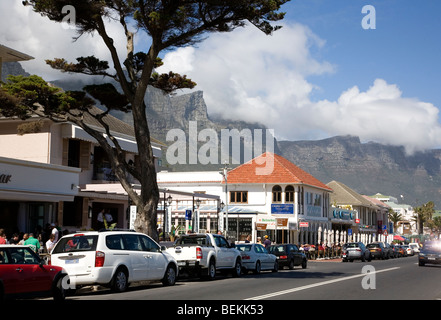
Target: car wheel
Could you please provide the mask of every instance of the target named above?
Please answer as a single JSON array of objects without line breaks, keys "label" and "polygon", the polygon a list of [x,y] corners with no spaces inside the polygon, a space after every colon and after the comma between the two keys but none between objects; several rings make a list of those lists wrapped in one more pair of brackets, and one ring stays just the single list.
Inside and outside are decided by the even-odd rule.
[{"label": "car wheel", "polygon": [[117,292],[123,292],[127,290],[129,284],[128,281],[128,276],[126,271],[125,271],[121,268],[119,268],[116,272],[112,280],[112,284],[111,285],[112,291]]},{"label": "car wheel", "polygon": [[288,266],[290,270],[293,270],[294,268],[294,261],[292,258],[289,263],[289,266]]},{"label": "car wheel", "polygon": [[236,259],[235,268],[234,266],[233,271],[232,273],[233,277],[240,277],[242,269],[242,267],[240,259]]},{"label": "car wheel", "polygon": [[302,264],[302,269],[306,269],[307,267],[307,260],[305,259],[303,259]]},{"label": "car wheel", "polygon": [[212,259],[211,258],[207,271],[207,278],[210,280],[214,280],[216,276],[216,268],[215,261]]},{"label": "car wheel", "polygon": [[64,301],[66,296],[66,289],[63,288],[63,280],[65,276],[60,276],[54,285],[52,295],[54,300],[57,301]]},{"label": "car wheel", "polygon": [[255,269],[254,270],[254,274],[260,274],[261,272],[261,266],[260,261],[256,261]]},{"label": "car wheel", "polygon": [[166,270],[164,277],[162,280],[163,285],[166,286],[173,286],[176,282],[176,270],[174,266],[173,265],[169,265]]}]

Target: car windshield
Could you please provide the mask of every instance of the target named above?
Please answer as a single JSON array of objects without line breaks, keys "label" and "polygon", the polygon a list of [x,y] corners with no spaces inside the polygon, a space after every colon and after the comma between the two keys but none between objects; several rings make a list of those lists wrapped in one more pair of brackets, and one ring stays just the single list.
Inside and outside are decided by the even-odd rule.
[{"label": "car windshield", "polygon": [[236,249],[240,251],[247,252],[251,251],[251,245],[236,245]]},{"label": "car windshield", "polygon": [[378,244],[369,244],[368,243],[367,248],[378,248],[381,246]]},{"label": "car windshield", "polygon": [[441,242],[425,242],[423,246],[423,250],[428,251],[441,252]]},{"label": "car windshield", "polygon": [[182,236],[176,241],[176,245],[192,245],[207,246],[211,245],[209,241],[205,235],[201,235],[203,236]]},{"label": "car windshield", "polygon": [[358,248],[359,246],[359,244],[357,243],[348,243],[347,246],[347,248]]},{"label": "car windshield", "polygon": [[92,235],[83,234],[79,235],[75,235],[61,238],[56,245],[51,254],[63,253],[67,252],[88,251],[95,251],[97,243],[98,237],[97,235]]},{"label": "car windshield", "polygon": [[269,252],[273,254],[276,253],[280,253],[285,252],[285,247],[283,246],[272,246],[270,247],[269,248]]}]

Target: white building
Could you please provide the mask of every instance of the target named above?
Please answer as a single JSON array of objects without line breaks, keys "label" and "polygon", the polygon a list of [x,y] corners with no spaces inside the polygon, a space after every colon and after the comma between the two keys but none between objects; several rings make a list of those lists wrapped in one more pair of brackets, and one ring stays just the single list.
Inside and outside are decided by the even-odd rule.
[{"label": "white building", "polygon": [[[323,229],[329,228],[329,194],[332,189],[279,155],[266,153],[229,171],[225,180],[221,172],[158,172],[158,183],[161,188],[218,195],[224,204],[218,215],[215,202],[205,201],[200,207],[199,224],[211,232],[228,230],[228,234],[231,239],[241,241],[250,233],[254,242],[258,238],[268,234],[272,241],[282,242],[309,243],[316,243],[319,228]],[[177,210],[179,205],[172,209],[173,218],[180,224],[186,224],[183,210]],[[270,162],[272,169],[265,174],[260,174],[259,170],[268,165]]]}]

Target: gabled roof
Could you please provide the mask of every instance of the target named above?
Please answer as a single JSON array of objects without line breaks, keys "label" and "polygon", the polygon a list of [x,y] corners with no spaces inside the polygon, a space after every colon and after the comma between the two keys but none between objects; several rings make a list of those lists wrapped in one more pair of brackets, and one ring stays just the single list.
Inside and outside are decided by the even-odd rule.
[{"label": "gabled roof", "polygon": [[327,185],[335,191],[330,197],[330,201],[332,205],[335,202],[336,205],[345,205],[362,206],[366,207],[375,206],[373,203],[344,184],[340,182],[334,181],[330,181]]},{"label": "gabled roof", "polygon": [[[298,167],[288,160],[279,155],[269,152],[267,152],[243,164],[228,172],[227,181],[228,179],[228,184],[242,184],[246,183],[253,184],[298,184],[307,185],[323,189],[332,192],[332,189],[308,173]],[[275,164],[273,167],[267,174],[263,174],[258,170],[262,171],[265,167],[271,169],[271,163]]]}]

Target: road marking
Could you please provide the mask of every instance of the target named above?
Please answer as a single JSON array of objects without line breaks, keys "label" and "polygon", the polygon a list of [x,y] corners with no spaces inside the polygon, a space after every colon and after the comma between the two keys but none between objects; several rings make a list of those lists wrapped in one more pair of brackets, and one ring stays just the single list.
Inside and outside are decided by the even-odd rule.
[{"label": "road marking", "polygon": [[[339,282],[365,276],[368,274],[363,273],[359,274],[342,278],[331,280],[313,284],[307,285],[300,287],[293,288],[285,290],[258,296],[245,299],[246,300],[261,300],[278,296],[295,292],[310,289],[312,288],[330,284]],[[373,272],[374,274],[384,272],[391,271],[401,268],[399,267],[394,267]]]}]

